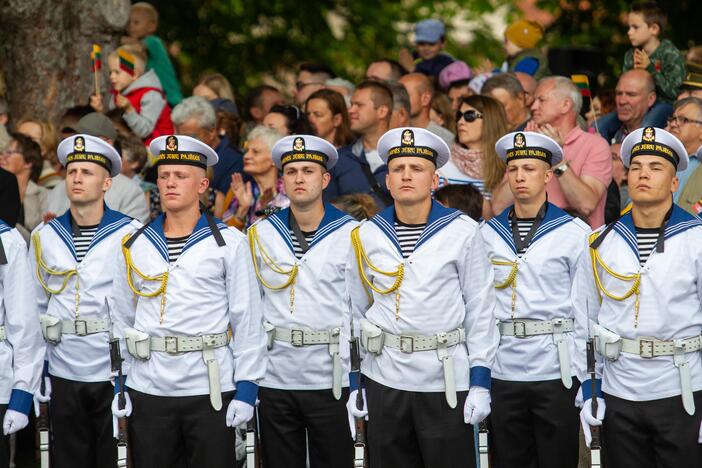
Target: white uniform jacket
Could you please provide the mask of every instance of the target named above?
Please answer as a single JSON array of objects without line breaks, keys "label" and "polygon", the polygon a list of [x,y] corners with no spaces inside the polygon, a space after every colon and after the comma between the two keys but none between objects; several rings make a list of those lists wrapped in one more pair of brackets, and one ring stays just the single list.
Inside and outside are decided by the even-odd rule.
[{"label": "white uniform jacket", "polygon": [[[148,276],[158,276],[167,272],[167,281],[165,289],[165,307],[161,310],[162,296],[146,297],[135,295],[128,283],[124,254],[119,260],[112,298],[112,307],[115,319],[115,334],[123,338],[124,328],[134,328],[153,337],[180,336],[196,336],[206,334],[216,334],[231,331],[232,339],[227,346],[214,349],[219,368],[221,392],[231,391],[241,384],[242,394],[247,386],[247,398],[237,398],[254,404],[258,381],[264,376],[266,365],[266,343],[262,325],[260,296],[245,236],[238,231],[229,228],[220,221],[214,221],[227,245],[219,247],[203,213],[175,263],[169,263],[167,245],[163,230],[164,214],[153,220],[136,239],[129,250],[134,268]],[[128,387],[150,395],[179,397],[209,394],[208,370],[201,351],[180,353],[152,352],[148,360],[139,360],[128,355]],[[159,290],[162,281],[146,281],[132,271],[131,278],[136,290],[146,294]]]},{"label": "white uniform jacket", "polygon": [[[112,260],[120,249],[121,238],[141,226],[139,222],[119,212],[111,210],[105,206],[105,211],[94,237],[82,261],[78,263],[73,242],[70,210],[46,224],[40,224],[34,231],[30,246],[29,259],[34,275],[33,285],[39,313],[49,315],[62,320],[111,320],[107,302],[116,272],[116,266]],[[94,382],[109,381],[111,377],[109,346],[110,332],[106,331],[83,336],[72,334],[62,334],[59,344],[46,344],[49,373],[60,378],[83,382]],[[67,275],[48,274],[47,269],[57,272],[76,271],[68,279],[62,291],[52,295],[43,288],[41,281],[51,290],[60,291]],[[40,250],[41,259],[46,269],[39,266],[36,257],[38,246]],[[34,233],[38,235],[40,245],[35,244]]]},{"label": "white uniform jacket", "polygon": [[[289,230],[289,207],[255,224],[259,240],[265,251],[280,268],[290,271],[296,264],[298,269],[294,284],[294,301],[292,314],[290,304],[290,287],[278,290],[269,289],[262,285],[263,299],[263,319],[274,326],[289,329],[304,328],[321,331],[341,327],[340,356],[342,360],[342,386],[348,386],[350,305],[346,284],[346,276],[353,265],[347,262],[352,249],[350,239],[351,230],[358,224],[354,219],[327,203],[324,216],[307,251],[300,260],[296,258]],[[297,390],[332,389],[332,359],[327,345],[296,346],[283,341],[275,341],[268,353],[268,368],[261,386],[278,389]],[[262,261],[260,247],[256,247],[254,262],[258,263],[259,273],[266,283],[274,287],[285,283],[289,277],[274,272]]]},{"label": "white uniform jacket", "polygon": [[9,404],[8,408],[28,414],[31,407],[33,394],[38,390],[44,356],[43,341],[35,310],[34,291],[31,285],[32,275],[27,258],[26,244],[17,230],[0,221],[0,238],[6,263],[0,261],[0,323],[4,328],[4,338],[0,343],[0,404]]},{"label": "white uniform jacket", "polygon": [[[348,279],[355,329],[361,316],[391,334],[417,334],[429,336],[463,327],[466,335],[465,346],[460,344],[449,348],[455,367],[455,385],[457,391],[466,391],[471,384],[490,388],[490,374],[499,340],[494,314],[495,296],[492,267],[486,253],[485,244],[476,222],[456,210],[445,208],[433,201],[427,224],[417,243],[414,251],[407,259],[403,258],[394,227],[395,212],[393,206],[388,207],[360,226],[360,240],[370,262],[381,271],[396,271],[399,264],[404,264],[404,276],[400,289],[399,318],[396,319],[396,293],[383,295],[372,291],[373,300],[371,306],[359,276],[355,255],[350,255],[348,264],[355,266]],[[421,392],[441,392],[445,390],[443,369],[435,351],[406,353],[385,346],[379,356],[366,352],[362,364],[362,373],[382,385],[401,390]],[[393,285],[395,278],[378,274],[366,267],[365,274],[372,283],[381,290]]]},{"label": "white uniform jacket", "polygon": [[[615,300],[602,294],[602,302],[593,278],[593,268],[591,258],[587,251],[581,257],[572,293],[576,316],[576,338],[582,349],[594,322],[624,338],[652,337],[662,340],[683,339],[701,335],[702,329],[702,221],[675,205],[665,228],[664,252],[659,253],[654,249],[644,265],[640,267],[635,226],[630,212],[618,220],[597,250],[602,260],[613,272],[623,275],[641,274],[638,327],[635,327],[635,293],[623,301]],[[602,390],[606,393],[630,401],[646,401],[682,395],[679,374],[672,356],[641,357],[637,355],[622,353],[613,362],[597,354],[597,375],[602,378]],[[604,288],[613,295],[621,296],[631,289],[633,283],[615,278],[598,265],[597,269]],[[699,351],[684,354],[690,368],[692,391],[702,390],[702,355]],[[583,352],[575,354],[580,381],[589,379]],[[604,227],[598,230],[601,235]]]},{"label": "white uniform jacket", "polygon": [[[481,226],[481,232],[486,243],[488,256],[493,261],[517,262],[515,312],[512,316],[512,286],[501,289],[496,289],[497,303],[495,314],[498,321],[506,321],[524,319],[546,321],[558,318],[572,319],[571,288],[579,258],[584,250],[583,240],[590,231],[589,226],[552,204],[548,203],[546,212],[525,253],[519,258],[512,234],[512,228],[508,217],[513,207],[507,209]],[[558,351],[551,335],[537,335],[524,338],[502,335],[492,371],[493,378],[510,381],[541,381],[561,378]],[[493,265],[496,284],[505,284],[510,274],[513,265]],[[569,355],[573,356],[576,351],[574,333],[566,333]],[[577,375],[573,365],[572,376]]]}]

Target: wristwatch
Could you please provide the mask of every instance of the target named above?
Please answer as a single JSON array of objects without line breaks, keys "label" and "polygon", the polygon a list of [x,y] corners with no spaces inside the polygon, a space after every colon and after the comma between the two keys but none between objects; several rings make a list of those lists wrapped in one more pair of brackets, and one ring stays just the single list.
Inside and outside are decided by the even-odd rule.
[{"label": "wristwatch", "polygon": [[569,168],[568,161],[564,161],[556,167],[553,171],[556,176],[557,177],[561,177]]}]

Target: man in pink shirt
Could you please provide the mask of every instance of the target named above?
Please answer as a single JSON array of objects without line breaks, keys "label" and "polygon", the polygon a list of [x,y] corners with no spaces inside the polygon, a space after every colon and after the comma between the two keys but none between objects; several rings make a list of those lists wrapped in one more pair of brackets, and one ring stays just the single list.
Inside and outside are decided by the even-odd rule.
[{"label": "man in pink shirt", "polygon": [[533,118],[526,127],[526,131],[537,131],[555,139],[564,148],[564,160],[554,168],[554,176],[547,185],[548,200],[552,203],[587,220],[592,228],[596,228],[604,224],[604,210],[607,188],[612,180],[612,162],[608,144],[601,136],[585,132],[577,125],[577,117],[582,107],[582,98],[579,91],[569,78],[557,76],[541,79],[535,93],[535,99],[531,109]]}]

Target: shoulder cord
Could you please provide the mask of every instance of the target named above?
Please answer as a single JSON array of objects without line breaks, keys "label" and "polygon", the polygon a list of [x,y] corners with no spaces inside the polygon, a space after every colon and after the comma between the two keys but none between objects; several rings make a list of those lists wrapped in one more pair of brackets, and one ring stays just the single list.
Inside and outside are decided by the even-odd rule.
[{"label": "shoulder cord", "polygon": [[504,289],[510,286],[512,290],[511,307],[511,317],[514,321],[516,313],[516,304],[517,294],[516,289],[517,285],[518,263],[517,261],[504,261],[491,259],[491,264],[499,266],[511,266],[511,270],[507,278],[504,282],[495,284],[495,289]]},{"label": "shoulder cord", "polygon": [[[381,295],[385,295],[396,292],[395,309],[395,318],[399,321],[400,299],[400,289],[404,276],[404,263],[399,264],[397,270],[391,272],[383,271],[372,264],[367,256],[360,239],[359,226],[353,229],[351,233],[351,239],[358,267],[360,278],[366,292],[372,301],[372,296],[368,289],[369,288]],[[364,264],[368,266],[374,272],[384,276],[396,278],[393,285],[384,290],[377,287],[369,280],[365,273]]]},{"label": "shoulder cord", "polygon": [[[249,246],[256,276],[264,287],[271,290],[282,290],[290,286],[289,297],[290,295],[290,313],[292,314],[294,310],[294,304],[295,292],[294,287],[296,278],[298,271],[298,265],[294,264],[292,268],[288,270],[284,269],[275,262],[265,249],[259,238],[256,225],[252,225],[248,230],[247,234],[249,242]],[[256,256],[256,250],[257,246],[262,262],[275,273],[282,275],[287,276],[287,280],[283,284],[275,286],[267,282],[262,276],[260,272],[258,262]]]},{"label": "shoulder cord", "polygon": [[[32,240],[34,244],[35,256],[37,266],[36,273],[39,283],[48,295],[54,295],[61,294],[66,288],[69,280],[72,276],[76,276],[75,289],[75,315],[77,320],[79,317],[80,290],[80,283],[77,269],[63,270],[56,270],[49,267],[44,261],[42,257],[42,247],[41,243],[40,232],[38,231],[32,235]],[[59,289],[51,289],[43,279],[42,271],[51,276],[63,276],[63,281]]]},{"label": "shoulder cord", "polygon": [[[128,234],[123,237],[121,242],[122,250],[126,265],[127,281],[130,288],[136,297],[137,296],[149,298],[161,295],[160,314],[160,324],[164,322],[166,298],[166,291],[168,279],[168,270],[158,275],[150,276],[146,275],[136,268],[132,260],[129,246],[127,245],[132,235]],[[133,283],[132,275],[132,271],[143,280],[155,282],[160,281],[161,283],[158,289],[149,293],[145,293],[137,289]]]}]

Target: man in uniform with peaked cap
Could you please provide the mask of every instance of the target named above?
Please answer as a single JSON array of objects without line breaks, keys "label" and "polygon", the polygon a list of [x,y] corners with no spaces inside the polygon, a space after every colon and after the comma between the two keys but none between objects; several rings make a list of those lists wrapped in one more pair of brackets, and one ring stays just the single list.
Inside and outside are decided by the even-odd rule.
[{"label": "man in uniform with peaked cap", "polygon": [[116,333],[126,343],[128,402],[124,411],[113,405],[114,417],[130,416],[131,447],[135,466],[165,467],[206,466],[210,468],[228,468],[236,464],[234,428],[253,418],[259,380],[266,374],[265,337],[261,322],[260,296],[244,235],[202,211],[198,199],[209,187],[205,169],[217,163],[217,155],[210,147],[192,137],[168,135],[154,139],[149,148],[156,157],[159,190],[164,213],[123,241],[112,297]]},{"label": "man in uniform with peaked cap", "polygon": [[[676,172],[683,171],[688,163],[688,155],[683,144],[674,136],[661,128],[645,127],[630,133],[622,144],[621,157],[627,167],[632,210],[617,221],[594,232],[588,239],[588,255],[581,256],[572,293],[576,316],[576,341],[581,349],[589,335],[594,337],[597,356],[595,395],[585,365],[582,349],[576,353],[576,365],[582,385],[584,404],[581,415],[586,442],[590,443],[590,425],[603,425],[603,451],[607,468],[631,467],[654,468],[672,466],[683,468],[702,467],[702,356],[700,352],[702,327],[702,222],[673,203],[672,195],[678,187]],[[598,412],[592,415],[592,398],[597,398]]]},{"label": "man in uniform with peaked cap", "polygon": [[[401,127],[385,133],[379,140],[378,151],[389,167],[386,183],[394,199],[393,204],[352,232],[354,255],[347,261],[354,266],[348,280],[355,329],[366,352],[362,363],[363,385],[351,381],[352,390],[347,407],[352,416],[368,418],[368,442],[371,467],[452,467],[457,465],[474,466],[473,426],[483,420],[490,412],[491,369],[499,339],[494,317],[495,297],[492,270],[477,223],[457,210],[445,208],[432,200],[431,193],[438,183],[437,169],[449,160],[449,148],[439,137],[424,129]],[[360,390],[367,395],[367,411],[356,408],[356,394]]]}]

